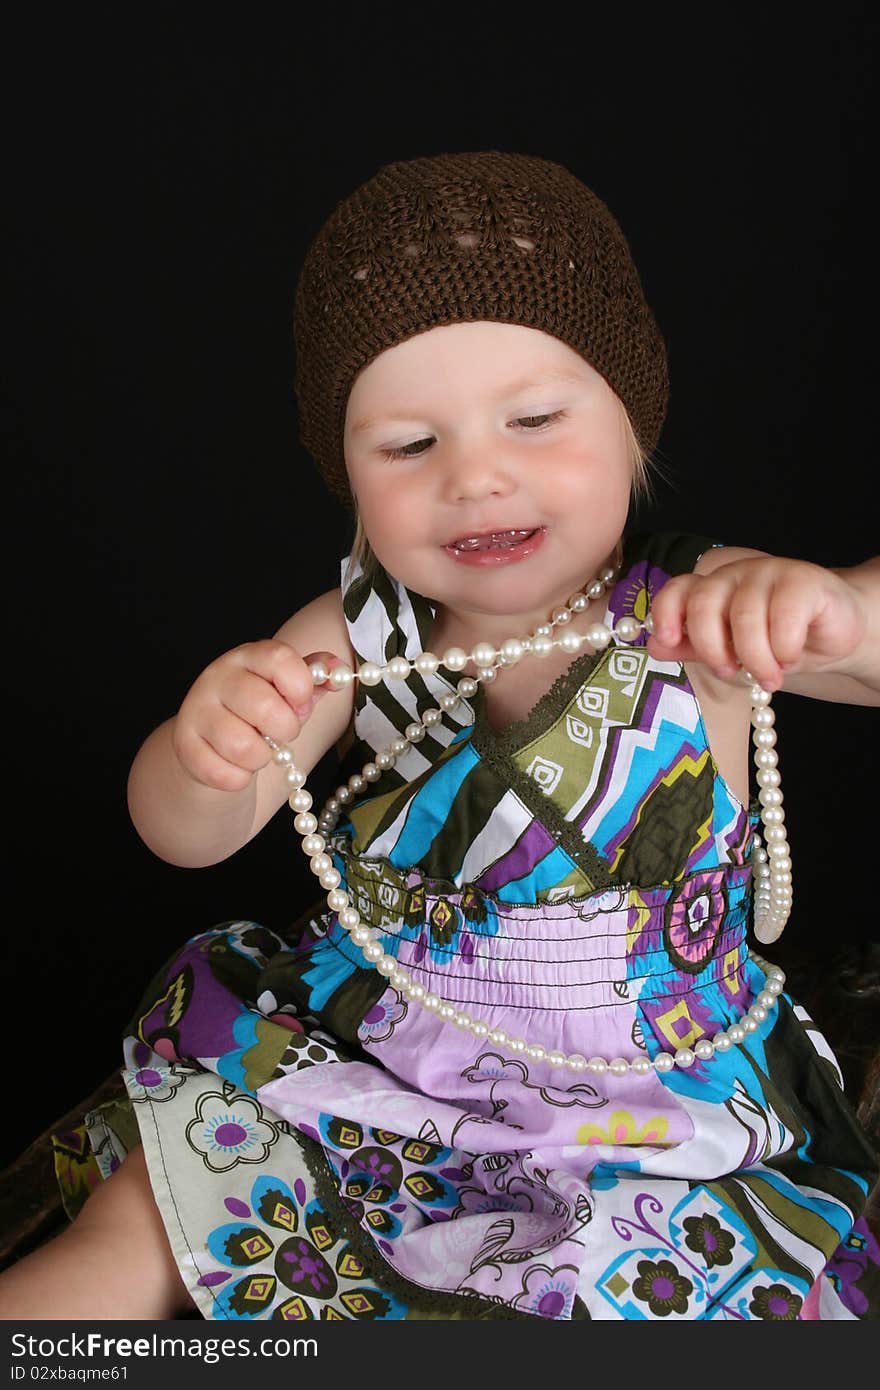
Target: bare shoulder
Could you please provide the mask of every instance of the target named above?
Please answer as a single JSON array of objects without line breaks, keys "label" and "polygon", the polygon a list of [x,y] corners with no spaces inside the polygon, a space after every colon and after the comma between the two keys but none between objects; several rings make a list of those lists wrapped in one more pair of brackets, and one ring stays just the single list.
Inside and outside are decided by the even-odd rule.
[{"label": "bare shoulder", "polygon": [[[319,651],[329,652],[337,656],[349,666],[354,666],[355,657],[351,646],[343,607],[341,589],[337,587],[329,590],[313,599],[283,624],[276,634],[277,639],[288,642],[304,655]],[[311,646],[303,646],[307,642],[312,642]]]}]

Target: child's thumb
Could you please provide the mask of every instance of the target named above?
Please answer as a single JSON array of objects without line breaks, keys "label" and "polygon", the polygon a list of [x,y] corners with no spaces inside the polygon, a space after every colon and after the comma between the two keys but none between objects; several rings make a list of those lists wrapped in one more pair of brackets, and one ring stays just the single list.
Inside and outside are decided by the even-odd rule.
[{"label": "child's thumb", "polygon": [[[337,666],[349,666],[345,660],[332,652],[324,651],[318,651],[306,655],[303,659],[309,667],[317,663],[321,663],[329,675]],[[313,690],[312,699],[315,701],[324,695],[340,688],[327,681],[321,684],[316,683]]]}]

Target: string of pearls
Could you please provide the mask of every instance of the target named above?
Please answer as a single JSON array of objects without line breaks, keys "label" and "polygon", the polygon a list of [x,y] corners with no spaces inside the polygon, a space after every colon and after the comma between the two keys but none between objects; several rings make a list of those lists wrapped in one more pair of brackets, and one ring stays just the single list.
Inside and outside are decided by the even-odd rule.
[{"label": "string of pearls", "polygon": [[[592,1074],[667,1072],[676,1066],[685,1069],[725,1052],[758,1029],[784,988],[785,973],[751,951],[751,957],[766,973],[764,987],[741,1018],[717,1034],[673,1051],[659,1050],[653,1058],[590,1057],[553,1051],[493,1027],[419,984],[381,944],[381,933],[363,922],[325,848],[345,807],[361,794],[464,699],[471,699],[480,684],[495,680],[499,670],[516,664],[525,655],[547,658],[556,647],[575,655],[584,645],[592,652],[604,650],[613,638],[628,644],[653,631],[653,619],[624,616],[611,628],[600,621],[581,634],[568,626],[574,617],[611,588],[617,572],[608,567],[527,637],[506,639],[497,649],[489,642],[478,642],[469,653],[452,646],[440,656],[422,651],[412,661],[399,655],[383,666],[367,661],[355,671],[342,663],[330,672],[320,660],[309,666],[314,684],[343,688],[356,679],[371,687],[389,679],[407,680],[414,669],[426,677],[442,666],[458,674],[471,660],[477,668],[475,677],[462,676],[455,688],[407,728],[329,797],[317,818],[312,812],[313,799],[305,787],[306,774],[295,766],[293,750],[264,735],[290,786],[289,804],[313,873],[327,892],[327,904],[362,953],[402,996],[477,1039],[533,1060]],[[792,906],[791,863],[785,826],[771,697],[746,670],[739,675],[748,684],[764,840],[754,834],[752,860],[755,879],[755,937],[767,944],[780,936]]]}]

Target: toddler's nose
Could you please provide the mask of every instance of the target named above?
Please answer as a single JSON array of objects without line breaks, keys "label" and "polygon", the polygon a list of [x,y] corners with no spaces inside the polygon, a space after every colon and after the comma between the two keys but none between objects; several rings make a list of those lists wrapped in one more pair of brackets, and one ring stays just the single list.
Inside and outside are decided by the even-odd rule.
[{"label": "toddler's nose", "polygon": [[460,447],[450,450],[446,463],[445,485],[448,500],[455,502],[468,501],[478,501],[491,496],[507,496],[515,489],[516,483],[513,468],[501,449]]}]

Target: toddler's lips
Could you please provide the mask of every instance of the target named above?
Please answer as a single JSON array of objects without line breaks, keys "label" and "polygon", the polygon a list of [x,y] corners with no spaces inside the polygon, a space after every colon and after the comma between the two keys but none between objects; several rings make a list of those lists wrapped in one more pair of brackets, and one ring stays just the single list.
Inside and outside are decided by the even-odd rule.
[{"label": "toddler's lips", "polygon": [[465,537],[444,547],[446,553],[459,563],[482,567],[493,567],[509,564],[524,559],[540,546],[546,533],[543,527],[517,529],[495,532],[476,537]]},{"label": "toddler's lips", "polygon": [[493,549],[513,546],[521,543],[528,537],[534,534],[536,528],[513,528],[470,537],[463,537],[448,544],[446,548],[458,551],[471,551]]}]

